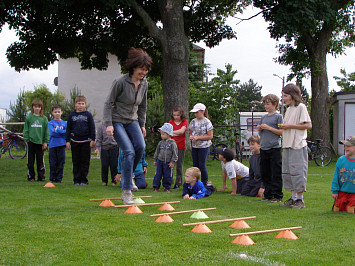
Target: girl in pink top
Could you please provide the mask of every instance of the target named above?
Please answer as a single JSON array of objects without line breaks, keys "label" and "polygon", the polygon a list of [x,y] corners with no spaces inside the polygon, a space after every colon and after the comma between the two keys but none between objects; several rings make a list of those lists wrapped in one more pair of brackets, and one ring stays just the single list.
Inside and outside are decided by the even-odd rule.
[{"label": "girl in pink top", "polygon": [[184,110],[181,106],[176,106],[172,109],[171,116],[171,120],[168,122],[173,125],[173,135],[172,139],[174,139],[177,145],[178,149],[178,160],[176,164],[176,178],[175,182],[174,189],[178,189],[182,184],[182,176],[183,170],[184,158],[186,147],[186,131],[188,127],[188,120],[187,120],[185,115]]}]

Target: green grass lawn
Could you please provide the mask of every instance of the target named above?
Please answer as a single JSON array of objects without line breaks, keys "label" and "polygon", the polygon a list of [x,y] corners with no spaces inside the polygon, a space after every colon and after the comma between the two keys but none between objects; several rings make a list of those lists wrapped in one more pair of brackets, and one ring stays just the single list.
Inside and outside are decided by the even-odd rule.
[{"label": "green grass lawn", "polygon": [[[26,181],[26,160],[13,160],[2,157],[0,161],[0,231],[1,235],[0,248],[0,265],[36,265],[40,264],[77,265],[174,265],[191,264],[204,265],[213,263],[220,265],[240,264],[249,265],[354,265],[355,233],[355,224],[354,215],[346,213],[331,213],[332,202],[330,188],[335,162],[324,168],[315,166],[314,162],[310,162],[307,192],[305,196],[306,208],[299,210],[279,207],[277,203],[259,202],[259,198],[251,198],[219,192],[200,200],[182,200],[181,196],[182,190],[172,190],[172,193],[152,193],[152,183],[154,172],[153,160],[149,159],[147,181],[149,185],[147,189],[136,192],[135,196],[150,195],[154,198],[144,199],[148,203],[181,200],[181,204],[173,204],[176,211],[215,207],[216,210],[204,212],[209,216],[208,220],[216,220],[241,217],[256,216],[256,219],[245,221],[252,227],[248,229],[234,229],[229,227],[230,223],[210,224],[209,228],[214,232],[207,234],[191,233],[192,227],[183,227],[182,224],[202,221],[190,218],[191,214],[183,214],[171,216],[175,221],[171,223],[158,223],[148,215],[162,213],[157,206],[141,207],[143,214],[125,214],[123,208],[107,208],[99,207],[99,202],[89,202],[93,198],[121,197],[121,190],[116,187],[101,187],[100,160],[91,160],[88,186],[74,186],[72,180],[72,169],[71,158],[67,157],[64,180],[54,188],[43,188],[44,183]],[[299,240],[275,239],[276,233],[263,234],[251,236],[256,245],[248,246],[232,244],[229,234],[250,231],[256,231],[296,226],[303,226],[302,230],[294,230]],[[216,161],[207,161],[210,178],[219,190],[222,185],[220,163]],[[191,166],[191,160],[186,157],[185,168]],[[290,197],[290,192],[285,192],[285,200]],[[46,165],[48,169],[48,155],[46,153]],[[123,204],[119,200],[115,204]],[[46,176],[48,181],[48,170]]]}]

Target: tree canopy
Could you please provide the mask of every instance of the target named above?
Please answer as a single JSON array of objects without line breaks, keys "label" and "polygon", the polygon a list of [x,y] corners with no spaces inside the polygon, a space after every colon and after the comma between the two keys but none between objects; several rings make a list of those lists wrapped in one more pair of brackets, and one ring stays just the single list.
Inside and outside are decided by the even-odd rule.
[{"label": "tree canopy", "polygon": [[326,143],[330,143],[329,120],[329,89],[326,62],[326,55],[329,53],[335,55],[343,53],[347,47],[354,45],[355,37],[354,8],[354,0],[253,0],[254,6],[261,8],[265,20],[269,22],[269,30],[271,37],[279,40],[283,37],[286,43],[279,43],[279,50],[281,53],[277,60],[281,64],[291,65],[292,74],[289,77],[297,76],[299,79],[307,75],[311,75],[312,98],[311,107],[311,117],[313,125],[312,138],[322,138]]}]

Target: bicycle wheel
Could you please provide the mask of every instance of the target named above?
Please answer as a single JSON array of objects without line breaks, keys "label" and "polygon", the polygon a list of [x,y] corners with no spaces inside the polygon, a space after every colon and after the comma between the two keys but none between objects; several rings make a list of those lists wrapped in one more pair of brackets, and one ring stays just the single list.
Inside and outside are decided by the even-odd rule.
[{"label": "bicycle wheel", "polygon": [[10,145],[9,150],[10,157],[13,159],[23,159],[27,154],[27,144],[25,141],[21,139],[16,139],[18,140],[13,140]]},{"label": "bicycle wheel", "polygon": [[323,146],[316,150],[314,157],[315,163],[319,166],[324,167],[328,165],[329,165],[332,160],[332,152],[330,148],[328,147]]},{"label": "bicycle wheel", "polygon": [[223,148],[221,149],[226,148],[227,148],[227,145],[226,145],[222,143],[218,143],[220,144],[216,144],[216,150],[214,155],[214,159],[218,160],[219,162],[219,154],[217,152],[217,148]]}]

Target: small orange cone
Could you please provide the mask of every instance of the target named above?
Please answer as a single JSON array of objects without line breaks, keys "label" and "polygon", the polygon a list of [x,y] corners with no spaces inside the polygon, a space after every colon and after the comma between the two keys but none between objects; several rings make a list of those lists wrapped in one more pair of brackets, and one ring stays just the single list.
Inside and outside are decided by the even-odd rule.
[{"label": "small orange cone", "polygon": [[165,203],[157,210],[166,211],[172,211],[176,209],[174,208],[168,203]]},{"label": "small orange cone", "polygon": [[161,215],[163,216],[159,216],[155,221],[155,222],[162,223],[169,223],[175,221],[168,215]]},{"label": "small orange cone", "polygon": [[196,225],[191,231],[197,233],[211,233],[212,231],[204,224],[198,224],[200,225]]},{"label": "small orange cone", "polygon": [[274,238],[282,238],[291,239],[295,240],[299,238],[290,230],[284,230],[286,231],[282,231]]},{"label": "small orange cone", "polygon": [[136,205],[134,205],[130,207],[124,212],[127,213],[143,213]]},{"label": "small orange cone", "polygon": [[110,200],[103,200],[99,206],[104,207],[113,207],[116,205]]},{"label": "small orange cone", "polygon": [[238,220],[240,221],[236,221],[231,225],[229,226],[232,228],[241,229],[248,228],[252,228],[243,220]]},{"label": "small orange cone", "polygon": [[53,183],[49,182],[47,183],[42,187],[55,187],[55,185]]},{"label": "small orange cone", "polygon": [[239,236],[235,239],[232,242],[232,243],[242,245],[251,245],[255,244],[251,238],[247,235],[243,235]]}]

